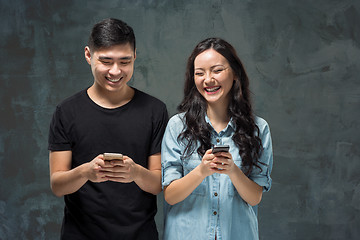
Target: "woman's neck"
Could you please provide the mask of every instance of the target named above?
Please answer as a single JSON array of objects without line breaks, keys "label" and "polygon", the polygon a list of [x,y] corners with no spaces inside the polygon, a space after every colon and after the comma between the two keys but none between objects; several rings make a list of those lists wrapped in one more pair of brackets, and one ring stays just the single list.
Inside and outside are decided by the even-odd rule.
[{"label": "woman's neck", "polygon": [[228,114],[228,106],[226,105],[222,106],[218,105],[214,106],[215,105],[208,105],[207,110],[207,115],[209,118],[211,123],[214,128],[218,133],[224,129],[227,125],[230,119],[229,115]]}]

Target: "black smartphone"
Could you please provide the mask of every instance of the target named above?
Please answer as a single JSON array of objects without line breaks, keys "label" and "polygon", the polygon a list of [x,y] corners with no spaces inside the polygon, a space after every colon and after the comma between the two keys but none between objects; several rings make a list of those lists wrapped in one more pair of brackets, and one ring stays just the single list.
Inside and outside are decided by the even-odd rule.
[{"label": "black smartphone", "polygon": [[212,152],[213,154],[219,152],[228,152],[229,150],[229,145],[213,145],[212,150]]}]

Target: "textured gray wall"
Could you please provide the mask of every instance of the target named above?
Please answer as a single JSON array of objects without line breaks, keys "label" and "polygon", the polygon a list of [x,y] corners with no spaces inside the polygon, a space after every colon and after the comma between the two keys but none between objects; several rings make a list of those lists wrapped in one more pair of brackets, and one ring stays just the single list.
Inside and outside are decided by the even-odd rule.
[{"label": "textured gray wall", "polygon": [[[197,42],[207,37],[219,36],[234,44],[250,76],[256,114],[268,120],[272,131],[274,151],[273,189],[265,194],[259,209],[259,222],[261,239],[360,239],[360,174],[359,125],[360,89],[359,85],[360,65],[360,3],[355,0],[266,0],[228,1],[202,0],[198,1],[182,0],[148,0],[76,1],[2,0],[0,4],[0,172],[0,239],[58,239],[62,217],[63,200],[52,195],[49,186],[47,139],[49,122],[56,105],[63,99],[92,84],[92,76],[83,55],[83,51],[90,29],[95,22],[108,17],[120,18],[132,25],[137,37],[138,55],[133,85],[161,99],[167,104],[170,114],[174,114],[182,95],[183,79],[186,59]],[[162,227],[162,199],[160,194],[157,219],[160,232]]]}]

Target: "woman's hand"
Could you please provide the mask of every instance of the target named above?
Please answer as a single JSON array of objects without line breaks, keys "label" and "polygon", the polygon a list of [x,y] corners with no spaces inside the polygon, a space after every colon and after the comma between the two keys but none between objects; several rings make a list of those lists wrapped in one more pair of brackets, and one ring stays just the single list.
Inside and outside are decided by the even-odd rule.
[{"label": "woman's hand", "polygon": [[237,167],[234,162],[232,158],[232,155],[228,152],[218,152],[214,154],[211,154],[215,156],[214,157],[210,164],[211,168],[212,166],[212,171],[215,172],[222,174],[230,175]]},{"label": "woman's hand", "polygon": [[262,195],[262,187],[260,186],[245,175],[239,167],[233,162],[232,155],[228,152],[220,152],[218,153],[214,153],[215,157],[211,164],[214,168],[213,171],[221,174],[225,174],[229,176],[231,181],[236,189],[238,193],[242,198],[246,202],[253,206],[257,205],[261,201]]},{"label": "woman's hand", "polygon": [[213,164],[214,158],[215,160],[215,155],[213,154],[211,149],[208,149],[205,153],[199,166],[198,165],[201,174],[204,178],[211,175],[215,172],[216,164]]}]

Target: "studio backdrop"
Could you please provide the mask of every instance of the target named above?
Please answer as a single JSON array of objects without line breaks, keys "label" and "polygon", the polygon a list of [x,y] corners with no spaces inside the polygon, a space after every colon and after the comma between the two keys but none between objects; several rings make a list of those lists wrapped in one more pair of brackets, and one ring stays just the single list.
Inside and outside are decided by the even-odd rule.
[{"label": "studio backdrop", "polygon": [[[55,197],[50,191],[47,142],[50,119],[58,102],[91,85],[93,81],[90,69],[84,58],[84,50],[92,25],[105,18],[112,17],[122,19],[134,28],[137,40],[137,56],[134,75],[131,85],[160,99],[166,103],[170,115],[174,114],[182,98],[186,60],[197,43],[207,37],[220,37],[230,42],[236,49],[249,75],[255,114],[267,120],[270,126],[273,140],[274,159],[272,189],[263,195],[258,212],[260,240],[321,239],[360,239],[360,140],[359,136],[360,100],[360,1],[354,0],[218,0],[109,0],[49,1],[31,0],[2,0],[0,6],[0,239],[58,239],[63,215],[64,203],[62,198]],[[163,229],[163,195],[159,194],[158,202],[157,226],[161,236]]]}]

